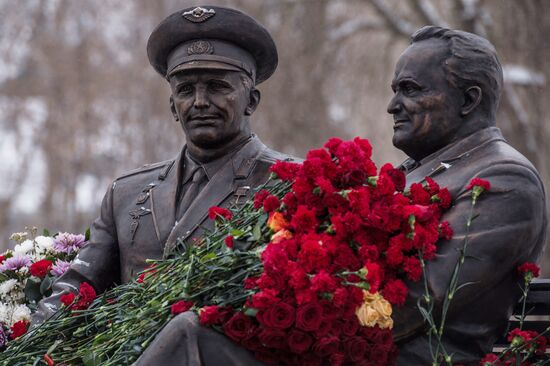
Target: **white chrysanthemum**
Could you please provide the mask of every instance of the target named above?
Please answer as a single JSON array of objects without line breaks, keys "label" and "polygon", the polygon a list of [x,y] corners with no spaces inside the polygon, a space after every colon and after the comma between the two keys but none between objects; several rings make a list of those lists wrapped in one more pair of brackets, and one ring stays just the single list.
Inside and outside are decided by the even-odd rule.
[{"label": "white chrysanthemum", "polygon": [[5,295],[11,292],[17,284],[19,282],[15,279],[10,279],[6,281],[5,281],[0,284],[0,295]]},{"label": "white chrysanthemum", "polygon": [[8,324],[11,320],[11,307],[6,304],[2,303],[0,303],[0,323],[4,324]]},{"label": "white chrysanthemum", "polygon": [[31,240],[25,240],[20,244],[16,245],[14,249],[14,252],[18,254],[25,254],[33,250],[34,248],[34,242]]},{"label": "white chrysanthemum", "polygon": [[22,275],[25,275],[29,273],[29,268],[27,267],[23,267],[19,269],[18,268],[17,273],[18,273]]},{"label": "white chrysanthemum", "polygon": [[25,299],[25,294],[23,290],[16,290],[18,291],[13,291],[10,293],[11,299],[15,302],[20,302]]},{"label": "white chrysanthemum", "polygon": [[30,322],[31,320],[31,310],[25,305],[16,305],[14,309],[13,310],[11,322],[12,325],[17,322],[23,320]]},{"label": "white chrysanthemum", "polygon": [[35,238],[36,247],[36,251],[40,253],[42,253],[47,251],[53,248],[54,239],[50,237],[40,236],[39,236]]}]

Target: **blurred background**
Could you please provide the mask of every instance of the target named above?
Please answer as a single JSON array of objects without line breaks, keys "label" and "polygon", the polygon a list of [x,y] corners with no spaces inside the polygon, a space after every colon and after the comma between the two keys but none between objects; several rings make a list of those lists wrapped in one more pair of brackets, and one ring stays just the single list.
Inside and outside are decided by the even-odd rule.
[{"label": "blurred background", "polygon": [[[145,47],[150,31],[166,16],[185,7],[202,4],[194,0],[104,0],[88,1],[66,0],[0,0],[0,227],[0,251],[13,245],[8,239],[11,233],[32,225],[54,231],[84,232],[97,214],[102,197],[112,180],[123,172],[151,162],[169,159],[176,155],[184,142],[183,134],[169,112],[169,86],[148,64]],[[550,111],[550,43],[550,0],[207,0],[209,4],[236,7],[255,17],[270,30],[278,46],[280,61],[275,75],[260,86],[262,101],[253,118],[253,129],[269,146],[302,157],[308,149],[319,146],[332,135],[347,138],[361,136],[372,140],[375,161],[398,164],[405,157],[391,145],[392,120],[385,107],[392,96],[390,84],[396,60],[407,45],[410,34],[423,25],[432,24],[462,29],[487,37],[498,49],[505,72],[505,83],[498,123],[508,141],[530,159],[539,170],[548,190],[550,186],[550,127],[547,122]],[[544,272],[550,274],[550,253],[547,249]]]}]

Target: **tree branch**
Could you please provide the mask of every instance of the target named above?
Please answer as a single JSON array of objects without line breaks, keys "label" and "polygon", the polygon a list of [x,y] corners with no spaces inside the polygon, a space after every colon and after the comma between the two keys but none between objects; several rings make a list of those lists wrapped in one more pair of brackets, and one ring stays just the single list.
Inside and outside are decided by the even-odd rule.
[{"label": "tree branch", "polygon": [[448,28],[449,26],[448,24],[441,16],[430,0],[412,0],[413,7],[420,16],[425,23],[442,27]]},{"label": "tree branch", "polygon": [[367,30],[379,29],[382,28],[382,24],[368,19],[357,18],[345,22],[334,28],[329,30],[328,37],[330,41],[341,41],[349,36],[362,31]]},{"label": "tree branch", "polygon": [[413,24],[405,19],[395,14],[394,10],[389,7],[383,0],[367,0],[375,9],[384,20],[385,20],[391,31],[400,36],[407,38],[407,39],[413,34],[417,27]]}]

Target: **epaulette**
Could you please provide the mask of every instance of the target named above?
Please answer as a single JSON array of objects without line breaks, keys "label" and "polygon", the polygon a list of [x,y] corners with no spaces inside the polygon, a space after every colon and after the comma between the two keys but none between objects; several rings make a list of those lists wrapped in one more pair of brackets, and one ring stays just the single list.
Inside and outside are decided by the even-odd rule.
[{"label": "epaulette", "polygon": [[276,151],[272,150],[268,148],[263,151],[257,159],[262,160],[271,163],[275,163],[276,161],[280,161],[300,163],[304,160],[299,158],[298,158]]},{"label": "epaulette", "polygon": [[159,179],[164,180],[168,174],[175,162],[175,160],[170,160],[154,163],[146,164],[139,168],[126,172],[119,176],[116,180],[117,181],[124,178],[138,174],[162,169],[159,173]]}]

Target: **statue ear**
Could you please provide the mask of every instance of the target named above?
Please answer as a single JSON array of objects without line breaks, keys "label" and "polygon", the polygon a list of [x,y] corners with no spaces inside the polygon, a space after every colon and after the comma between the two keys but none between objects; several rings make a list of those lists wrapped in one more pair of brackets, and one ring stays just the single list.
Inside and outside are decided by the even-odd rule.
[{"label": "statue ear", "polygon": [[245,115],[250,116],[256,109],[259,104],[261,98],[261,94],[260,91],[255,88],[252,88],[250,92],[249,104],[247,106],[245,110]]},{"label": "statue ear", "polygon": [[472,86],[467,89],[464,93],[464,102],[461,109],[461,115],[464,116],[470,113],[480,104],[482,97],[482,91],[480,87],[476,86]]},{"label": "statue ear", "polygon": [[170,107],[171,111],[175,120],[175,121],[179,123],[179,119],[175,106],[174,101],[172,96],[171,95],[169,99]]}]

